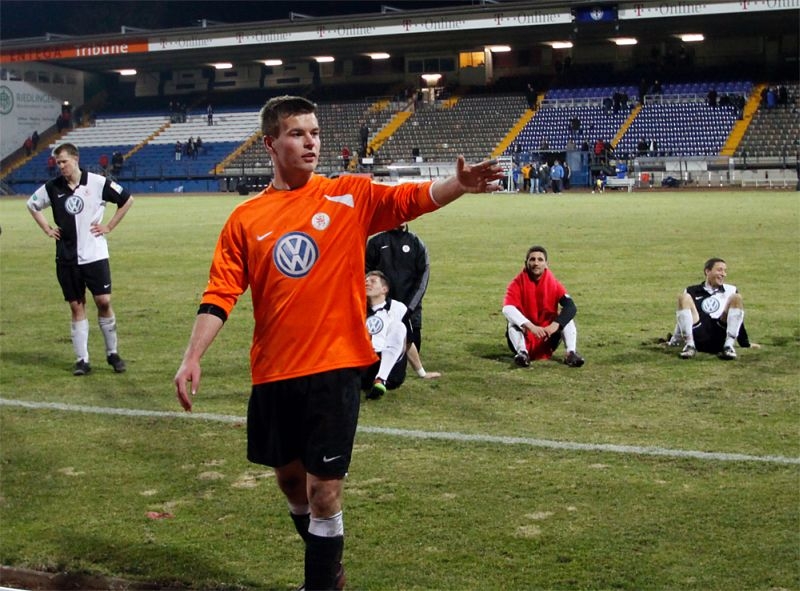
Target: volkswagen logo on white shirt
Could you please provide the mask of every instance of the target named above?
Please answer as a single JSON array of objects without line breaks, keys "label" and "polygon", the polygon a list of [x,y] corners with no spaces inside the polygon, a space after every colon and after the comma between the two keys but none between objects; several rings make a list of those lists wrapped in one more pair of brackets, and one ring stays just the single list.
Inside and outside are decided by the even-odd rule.
[{"label": "volkswagen logo on white shirt", "polygon": [[712,315],[720,309],[721,303],[716,297],[712,296],[712,297],[707,298],[702,302],[701,306],[704,312],[710,315]]},{"label": "volkswagen logo on white shirt", "polygon": [[369,334],[372,335],[379,334],[383,330],[384,324],[383,319],[376,315],[372,315],[374,316],[369,316],[366,320],[366,327]]},{"label": "volkswagen logo on white shirt", "polygon": [[276,244],[273,251],[273,260],[279,271],[290,278],[299,278],[307,275],[318,259],[319,252],[316,244],[310,236],[301,232],[292,232],[281,237]]},{"label": "volkswagen logo on white shirt", "polygon": [[84,205],[83,199],[76,195],[71,195],[65,202],[65,210],[70,214],[74,216],[79,214],[83,211]]}]

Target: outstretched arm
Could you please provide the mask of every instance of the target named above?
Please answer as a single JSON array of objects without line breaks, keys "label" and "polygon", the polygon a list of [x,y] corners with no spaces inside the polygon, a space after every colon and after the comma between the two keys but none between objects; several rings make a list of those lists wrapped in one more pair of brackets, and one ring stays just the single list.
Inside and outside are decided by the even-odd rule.
[{"label": "outstretched arm", "polygon": [[457,199],[466,193],[482,193],[498,191],[500,187],[497,181],[503,177],[503,168],[498,165],[496,160],[487,160],[475,165],[467,165],[463,156],[458,156],[455,175],[435,182],[431,188],[431,194],[434,201],[440,206],[446,205]]}]

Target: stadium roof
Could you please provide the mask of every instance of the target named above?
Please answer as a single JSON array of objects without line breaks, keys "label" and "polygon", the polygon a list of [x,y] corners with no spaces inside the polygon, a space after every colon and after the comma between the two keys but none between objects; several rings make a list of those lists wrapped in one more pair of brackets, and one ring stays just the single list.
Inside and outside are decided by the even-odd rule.
[{"label": "stadium roof", "polygon": [[[1,40],[0,61],[4,66],[15,61],[42,61],[86,71],[109,72],[125,68],[152,71],[197,68],[221,61],[244,65],[271,58],[291,62],[309,60],[322,54],[341,59],[379,51],[397,55],[477,50],[500,43],[520,50],[560,40],[571,40],[576,46],[609,43],[612,38],[621,36],[666,42],[683,33],[702,33],[709,42],[727,41],[756,34],[767,37],[797,36],[800,25],[800,0],[681,2],[625,2],[474,0],[454,0],[450,2],[271,2],[116,2],[112,3],[38,2],[17,3],[3,0],[3,22],[21,16],[13,13],[19,7],[69,11],[66,18],[87,20],[100,34],[71,36],[44,30],[40,36]],[[199,10],[212,15],[211,6],[227,7],[228,16],[247,20],[233,23],[207,18],[196,19],[189,27],[146,29],[126,22],[113,31],[113,23],[94,18],[105,13],[107,3],[121,7],[117,18],[132,18],[130,8],[153,10],[157,22],[173,23],[175,9],[182,10],[191,21]],[[158,12],[162,4],[171,11]],[[235,10],[245,4],[250,11]],[[255,20],[264,15],[269,20]]]}]

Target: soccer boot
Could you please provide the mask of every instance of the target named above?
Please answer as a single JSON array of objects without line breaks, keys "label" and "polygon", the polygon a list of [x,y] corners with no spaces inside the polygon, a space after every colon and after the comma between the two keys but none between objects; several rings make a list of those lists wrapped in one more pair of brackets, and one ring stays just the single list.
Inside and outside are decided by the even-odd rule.
[{"label": "soccer boot", "polygon": [[112,353],[107,356],[107,363],[112,366],[116,373],[122,373],[126,371],[126,364],[117,353]]},{"label": "soccer boot", "polygon": [[564,359],[564,363],[569,367],[579,368],[584,365],[585,359],[581,356],[575,351],[569,351],[566,355]]},{"label": "soccer boot", "polygon": [[679,354],[680,358],[685,359],[689,359],[695,357],[697,353],[695,346],[687,344]]},{"label": "soccer boot", "polygon": [[75,376],[82,376],[87,374],[91,372],[91,368],[89,364],[82,359],[77,361],[74,367],[73,374]]},{"label": "soccer boot", "polygon": [[516,354],[514,358],[514,363],[519,367],[530,367],[530,359],[527,351],[521,351]]}]

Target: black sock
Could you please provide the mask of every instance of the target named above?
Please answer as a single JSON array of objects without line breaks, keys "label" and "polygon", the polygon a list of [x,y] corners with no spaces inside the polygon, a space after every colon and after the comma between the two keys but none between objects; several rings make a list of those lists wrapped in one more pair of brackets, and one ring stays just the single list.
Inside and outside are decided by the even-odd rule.
[{"label": "black sock", "polygon": [[335,589],[336,579],[341,563],[344,545],[344,536],[328,537],[323,537],[308,533],[306,540],[305,565],[305,588],[310,591],[325,591]]},{"label": "black sock", "polygon": [[308,532],[310,521],[310,514],[297,515],[293,513],[289,513],[292,519],[295,527],[298,533],[305,543],[307,542],[309,533]]}]

